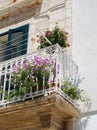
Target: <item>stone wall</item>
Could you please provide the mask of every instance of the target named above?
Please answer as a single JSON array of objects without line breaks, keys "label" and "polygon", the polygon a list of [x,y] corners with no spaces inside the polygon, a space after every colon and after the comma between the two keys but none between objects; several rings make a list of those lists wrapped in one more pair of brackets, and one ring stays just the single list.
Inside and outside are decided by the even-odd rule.
[{"label": "stone wall", "polygon": [[[5,19],[0,20],[0,33],[6,32],[7,30],[18,27],[25,24],[29,23],[30,26],[29,31],[28,49],[28,53],[30,53],[35,50],[36,50],[37,46],[37,43],[31,41],[32,38],[36,36],[36,34],[40,34],[39,29],[42,33],[47,28],[53,28],[56,24],[56,22],[58,22],[58,26],[63,29],[64,29],[69,32],[69,39],[70,45],[72,42],[72,0],[59,0],[61,1],[55,0],[42,0],[42,3],[39,5],[34,7],[28,8],[30,9],[20,11],[15,13],[15,12],[8,17],[4,18]],[[65,50],[71,55],[71,48],[73,47],[71,47]],[[4,3],[4,0],[1,1]],[[16,2],[20,2],[18,1],[15,2],[16,5]],[[6,6],[6,1],[5,4]],[[33,45],[33,50],[32,48]]]},{"label": "stone wall", "polygon": [[0,9],[5,7],[11,4],[12,2],[12,0],[0,0]]}]

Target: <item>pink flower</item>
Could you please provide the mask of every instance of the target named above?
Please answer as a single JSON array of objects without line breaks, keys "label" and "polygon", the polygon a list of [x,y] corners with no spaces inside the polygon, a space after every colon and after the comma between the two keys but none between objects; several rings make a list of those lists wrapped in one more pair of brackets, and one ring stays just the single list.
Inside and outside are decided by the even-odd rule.
[{"label": "pink flower", "polygon": [[42,43],[40,42],[43,40],[39,39],[37,41],[38,43]]},{"label": "pink flower", "polygon": [[52,35],[54,33],[51,31],[47,31],[45,34],[46,37],[48,37]]},{"label": "pink flower", "polygon": [[48,37],[52,34],[50,33],[46,33],[45,36]]},{"label": "pink flower", "polygon": [[66,32],[64,33],[68,35],[70,33]]},{"label": "pink flower", "polygon": [[66,37],[62,37],[62,38],[65,42],[66,38]]},{"label": "pink flower", "polygon": [[70,47],[70,45],[71,44],[67,43],[67,47]]}]

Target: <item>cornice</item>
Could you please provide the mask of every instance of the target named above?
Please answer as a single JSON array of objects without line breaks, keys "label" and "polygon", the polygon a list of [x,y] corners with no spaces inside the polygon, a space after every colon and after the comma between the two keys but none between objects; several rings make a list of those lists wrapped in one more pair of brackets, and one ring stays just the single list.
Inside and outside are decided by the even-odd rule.
[{"label": "cornice", "polygon": [[16,2],[9,5],[5,7],[0,9],[0,20],[3,20],[10,17],[18,14],[19,13],[26,11],[31,8],[35,8],[36,7],[42,3],[42,0],[21,0],[20,2],[16,1]]}]

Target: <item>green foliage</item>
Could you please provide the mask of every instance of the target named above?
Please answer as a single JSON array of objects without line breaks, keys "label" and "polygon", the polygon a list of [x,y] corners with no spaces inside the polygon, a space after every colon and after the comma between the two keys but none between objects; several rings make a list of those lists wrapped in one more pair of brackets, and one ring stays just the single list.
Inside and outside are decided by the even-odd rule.
[{"label": "green foliage", "polygon": [[44,35],[43,37],[43,35],[37,36],[38,38],[37,42],[41,45],[38,46],[39,49],[40,47],[40,49],[45,47],[50,46],[50,45],[44,37],[44,36],[48,39],[52,44],[56,44],[57,43],[62,47],[67,48],[65,47],[70,47],[70,44],[68,42],[68,32],[66,32],[62,30],[57,26],[55,26],[55,27],[52,31],[48,29],[47,29],[45,33],[44,34]]},{"label": "green foliage", "polygon": [[74,100],[83,100],[84,99],[83,96],[84,90],[79,88],[79,83],[81,82],[80,79],[73,79],[71,82],[68,78],[63,84],[62,86],[63,92],[67,94],[68,96]]},{"label": "green foliage", "polygon": [[43,71],[44,66],[41,66],[37,68],[37,71],[34,71],[33,75],[36,79],[37,78],[38,83],[37,81],[38,86],[40,86],[40,88],[43,84],[43,79],[44,77],[45,87],[48,83],[50,71],[49,70],[45,70],[45,68]]},{"label": "green foliage", "polygon": [[50,63],[48,58],[43,58],[36,56],[35,55],[33,61],[27,60],[24,61],[21,67],[15,66],[13,68],[12,77],[10,83],[11,81],[11,86],[13,86],[13,88],[8,95],[7,93],[6,95],[7,99],[14,98],[12,97],[22,96],[29,93],[29,92],[33,91],[34,88],[38,86],[38,87],[42,89],[43,83],[45,86],[49,84],[48,83],[50,73],[49,66],[50,68]]}]

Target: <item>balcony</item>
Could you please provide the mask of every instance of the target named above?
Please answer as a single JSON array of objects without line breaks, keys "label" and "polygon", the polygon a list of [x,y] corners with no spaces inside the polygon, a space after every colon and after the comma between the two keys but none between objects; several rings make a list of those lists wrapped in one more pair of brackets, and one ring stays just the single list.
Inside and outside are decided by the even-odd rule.
[{"label": "balcony", "polygon": [[[68,96],[63,92],[62,88],[62,84],[63,80],[70,78],[72,78],[78,75],[78,67],[75,63],[63,50],[58,44],[54,45],[43,49],[41,49],[33,53],[28,55],[24,55],[0,63],[0,78],[1,83],[0,106],[0,127],[5,130],[7,129],[14,130],[22,130],[33,129],[34,130],[42,128],[42,129],[46,129],[50,130],[51,127],[53,129],[51,130],[56,130],[56,128],[61,129],[65,128],[66,126],[66,130],[73,130],[73,123],[73,119],[78,117],[79,113],[78,107],[76,103]],[[22,95],[14,96],[8,100],[7,101],[6,95],[9,95],[11,91],[16,89],[16,85],[14,84],[12,88],[11,83],[11,82],[13,74],[13,67],[15,66],[22,67],[24,61],[30,59],[30,62],[33,62],[35,56],[43,58],[45,58],[49,57],[50,62],[55,61],[50,65],[48,69],[50,75],[49,76],[49,80],[54,80],[54,87],[50,84],[46,85],[46,77],[44,76],[43,75],[42,80],[41,89],[38,83],[38,78],[36,81],[35,79],[36,84],[36,88],[35,90],[33,86],[29,88],[29,92],[26,92]],[[70,127],[68,124],[71,119],[71,123],[72,125]],[[58,65],[60,65],[60,70],[58,73]],[[10,121],[14,119],[16,120],[12,121]],[[30,121],[33,120],[33,123]],[[59,117],[58,115],[59,112]]]},{"label": "balcony", "polygon": [[[67,95],[63,93],[62,88],[61,88],[63,80],[77,76],[78,72],[78,67],[70,57],[65,53],[64,52],[61,47],[58,44],[42,49],[33,53],[29,55],[25,55],[14,58],[10,60],[5,61],[0,63],[0,72],[1,86],[1,90],[3,90],[3,92],[1,92],[0,99],[0,106],[6,105],[12,103],[20,101],[24,101],[31,98],[34,99],[34,98],[39,96],[44,95],[44,96],[49,95],[54,92],[58,93],[60,95],[69,102],[75,106],[76,106],[73,100],[67,96]],[[28,59],[30,59],[30,61],[34,61],[33,60],[35,56],[40,57],[47,58],[45,57],[50,57],[49,61],[50,59],[51,61],[49,62],[53,62],[55,63],[48,68],[50,73],[49,79],[52,80],[54,79],[54,86],[49,85],[47,86],[49,87],[45,86],[45,82],[50,82],[45,80],[46,79],[45,76],[43,77],[41,85],[42,85],[41,90],[40,87],[37,83],[39,81],[36,81],[36,90],[33,90],[33,86],[29,93],[26,94],[22,97],[17,97],[16,99],[12,99],[12,101],[7,101],[6,98],[6,94],[4,93],[6,90],[7,94],[9,94],[12,88],[11,87],[11,83],[10,83],[12,76],[12,71],[14,66],[18,66],[18,67],[22,66],[24,61]],[[58,72],[58,65],[60,65],[60,72]],[[14,85],[13,90],[15,87]],[[34,91],[36,92],[33,92]]]}]

